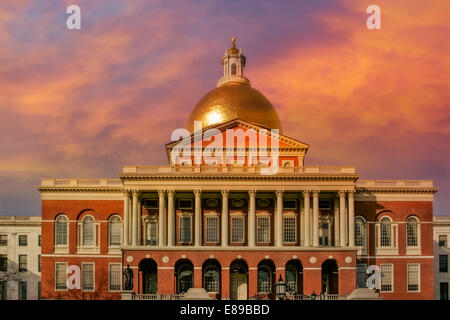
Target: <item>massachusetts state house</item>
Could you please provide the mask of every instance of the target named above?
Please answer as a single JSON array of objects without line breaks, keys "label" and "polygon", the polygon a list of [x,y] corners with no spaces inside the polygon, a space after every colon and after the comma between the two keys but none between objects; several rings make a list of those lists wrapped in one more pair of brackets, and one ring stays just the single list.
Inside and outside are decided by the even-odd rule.
[{"label": "massachusetts state house", "polygon": [[[353,166],[304,166],[309,144],[284,135],[277,112],[267,98],[251,86],[250,81],[244,77],[245,55],[233,44],[222,58],[223,74],[215,89],[206,94],[192,111],[187,126],[192,138],[192,144],[185,144],[182,152],[176,153],[179,140],[166,144],[169,165],[162,166],[125,166],[118,179],[43,179],[38,189],[42,199],[42,299],[121,299],[123,290],[123,274],[128,265],[133,272],[132,289],[138,299],[176,298],[191,288],[204,288],[211,297],[221,299],[275,298],[275,286],[280,276],[287,284],[288,298],[299,299],[306,295],[321,294],[338,299],[366,286],[368,265],[377,265],[382,272],[380,294],[384,299],[433,299],[433,197],[437,190],[431,180],[362,180]],[[239,132],[245,139],[231,139],[235,155],[206,150],[212,141]],[[79,288],[72,289],[67,286],[68,268],[74,265],[80,268]],[[199,163],[194,157],[195,149],[215,157],[203,157]],[[205,134],[213,132],[198,144],[195,133]],[[250,133],[258,135],[256,147],[250,145]],[[275,165],[278,169],[270,174],[264,174],[264,170]],[[194,132],[194,121],[201,122],[202,129]]]}]

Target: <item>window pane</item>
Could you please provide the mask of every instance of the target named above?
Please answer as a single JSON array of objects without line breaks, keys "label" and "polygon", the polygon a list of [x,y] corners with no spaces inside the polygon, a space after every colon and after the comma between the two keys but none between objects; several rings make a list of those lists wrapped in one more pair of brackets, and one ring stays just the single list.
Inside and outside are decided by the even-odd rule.
[{"label": "window pane", "polygon": [[297,283],[298,283],[297,279],[298,273],[297,268],[292,265],[288,265],[286,268],[285,274],[286,282],[286,288],[287,292],[294,293],[298,292],[297,291],[298,286]]},{"label": "window pane", "polygon": [[448,282],[444,282],[440,283],[440,300],[449,300],[448,293]]},{"label": "window pane", "polygon": [[109,290],[112,291],[120,291],[121,289],[121,279],[122,281],[121,272],[121,268],[122,268],[121,264],[110,264],[109,267]]},{"label": "window pane", "polygon": [[27,235],[19,235],[19,246],[27,246]]},{"label": "window pane", "polygon": [[283,241],[286,243],[295,243],[296,241],[296,218],[294,217],[284,217],[283,222]]},{"label": "window pane", "polygon": [[418,228],[417,221],[413,218],[409,218],[407,224],[407,246],[414,247],[418,246],[418,231],[417,233]]},{"label": "window pane", "polygon": [[364,220],[361,218],[356,218],[355,221],[355,246],[365,246],[366,244],[366,236],[365,238],[366,231],[366,227],[365,220]]},{"label": "window pane", "polygon": [[448,255],[439,255],[439,272],[448,272]]},{"label": "window pane", "polygon": [[244,241],[244,218],[242,217],[232,217],[232,242],[237,243],[243,243]]},{"label": "window pane", "polygon": [[7,235],[0,235],[0,246],[7,246]]},{"label": "window pane", "polygon": [[19,255],[19,272],[26,272],[27,270],[27,256],[25,255]]},{"label": "window pane", "polygon": [[208,292],[218,293],[219,291],[219,274],[217,269],[215,268],[209,268],[205,273],[204,279],[205,285],[205,290]]},{"label": "window pane", "polygon": [[18,285],[19,290],[18,295],[19,300],[27,300],[27,282],[23,281],[20,281]]},{"label": "window pane", "polygon": [[258,270],[258,293],[270,293],[272,292],[271,279],[271,274],[270,270],[266,267],[260,267]]},{"label": "window pane", "polygon": [[56,222],[55,233],[56,233],[55,238],[55,244],[58,245],[67,245],[67,220],[65,217],[61,216],[60,218],[59,216]]},{"label": "window pane", "polygon": [[218,242],[219,240],[219,221],[218,217],[207,217],[206,220],[206,242]]},{"label": "window pane", "polygon": [[0,254],[0,271],[5,272],[7,271],[8,266],[8,262],[7,255],[2,254],[1,256]]},{"label": "window pane", "polygon": [[381,221],[380,225],[381,241],[381,246],[391,246],[391,223],[389,219],[387,218],[383,218]]},{"label": "window pane", "polygon": [[0,300],[7,300],[7,281],[0,281]]},{"label": "window pane", "polygon": [[408,287],[408,291],[418,292],[420,290],[419,287],[420,276],[419,272],[420,268],[418,264],[410,264],[407,267],[408,276],[407,274]]},{"label": "window pane", "polygon": [[94,245],[94,233],[95,227],[93,221],[94,220],[90,217],[86,217],[83,222],[83,245]]},{"label": "window pane", "polygon": [[447,247],[447,235],[439,235],[439,246],[442,246]]},{"label": "window pane", "polygon": [[380,265],[381,273],[381,292],[392,292],[393,290],[393,265],[389,264],[382,264]]},{"label": "window pane", "polygon": [[55,268],[55,289],[58,290],[66,290],[67,288],[67,264],[65,263],[56,263]]},{"label": "window pane", "polygon": [[257,217],[257,242],[267,243],[270,242],[270,218],[268,217]]},{"label": "window pane", "polygon": [[157,220],[152,220],[148,222],[146,226],[147,230],[146,243],[148,245],[157,245],[158,229],[158,224]]},{"label": "window pane", "polygon": [[86,291],[90,291],[94,290],[94,264],[83,264],[82,267],[82,290]]},{"label": "window pane", "polygon": [[180,217],[180,242],[185,243],[190,243],[191,241],[191,217],[189,216],[185,217]]},{"label": "window pane", "polygon": [[109,233],[110,237],[109,242],[111,246],[116,246],[121,245],[121,234],[122,224],[120,218],[116,217],[114,217],[110,220],[109,227]]},{"label": "window pane", "polygon": [[357,288],[367,288],[367,272],[366,274],[367,269],[367,265],[365,264],[357,264]]}]

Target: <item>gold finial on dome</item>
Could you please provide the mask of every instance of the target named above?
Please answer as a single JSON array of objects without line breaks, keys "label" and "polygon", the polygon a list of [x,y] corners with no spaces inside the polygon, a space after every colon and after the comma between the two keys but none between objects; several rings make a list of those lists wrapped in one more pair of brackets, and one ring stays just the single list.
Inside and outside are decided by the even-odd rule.
[{"label": "gold finial on dome", "polygon": [[227,51],[230,53],[238,53],[239,51],[236,47],[236,38],[234,37],[232,37],[232,48],[231,48]]}]

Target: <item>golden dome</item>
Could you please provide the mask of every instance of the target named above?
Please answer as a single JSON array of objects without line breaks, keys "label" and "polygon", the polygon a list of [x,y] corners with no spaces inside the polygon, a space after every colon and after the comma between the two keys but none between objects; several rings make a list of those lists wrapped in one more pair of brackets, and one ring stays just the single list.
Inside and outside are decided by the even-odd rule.
[{"label": "golden dome", "polygon": [[238,118],[253,123],[258,124],[271,129],[278,129],[282,133],[281,123],[277,113],[272,105],[266,97],[257,90],[248,85],[230,82],[219,86],[205,95],[198,103],[190,115],[187,125],[187,129],[192,132],[194,128],[194,120],[202,121],[202,128],[213,124],[225,122]]}]

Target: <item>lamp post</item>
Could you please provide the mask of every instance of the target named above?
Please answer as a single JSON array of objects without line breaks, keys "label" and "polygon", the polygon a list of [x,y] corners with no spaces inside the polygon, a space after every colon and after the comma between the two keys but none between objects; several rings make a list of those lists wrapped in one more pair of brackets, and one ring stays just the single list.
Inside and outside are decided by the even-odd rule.
[{"label": "lamp post", "polygon": [[280,277],[276,285],[276,294],[279,300],[284,300],[286,297],[286,284],[283,280],[281,274]]}]

